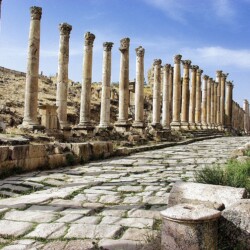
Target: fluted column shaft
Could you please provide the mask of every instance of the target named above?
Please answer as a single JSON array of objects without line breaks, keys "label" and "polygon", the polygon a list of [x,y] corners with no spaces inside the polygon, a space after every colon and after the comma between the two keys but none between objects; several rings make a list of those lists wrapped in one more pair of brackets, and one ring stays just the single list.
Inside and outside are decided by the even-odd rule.
[{"label": "fluted column shaft", "polygon": [[210,78],[206,75],[204,75],[203,78],[203,85],[202,102],[202,127],[203,129],[207,129],[208,122],[207,121],[207,86],[208,78]]},{"label": "fluted column shaft", "polygon": [[169,75],[171,66],[170,64],[165,64],[162,69],[163,73],[163,87],[162,96],[163,100],[162,105],[162,127],[165,129],[170,129],[170,79]]},{"label": "fluted column shaft", "polygon": [[233,84],[231,82],[227,82],[226,100],[225,112],[226,120],[226,129],[230,130],[232,127],[233,106]]},{"label": "fluted column shaft", "polygon": [[140,46],[137,48],[136,49],[136,74],[135,93],[135,120],[133,124],[133,127],[144,127],[144,59],[145,49]]},{"label": "fluted column shaft", "polygon": [[83,68],[83,78],[81,96],[80,117],[80,121],[79,126],[87,129],[92,127],[92,125],[90,119],[91,98],[91,92],[92,72],[92,68],[93,48],[93,44],[95,39],[95,35],[89,32],[88,31],[85,35],[84,55]]},{"label": "fluted column shaft", "polygon": [[225,124],[225,87],[226,79],[228,75],[229,74],[222,74],[221,79],[221,86],[219,87],[221,87],[220,91],[221,89],[220,104],[220,120],[222,128],[224,128]]},{"label": "fluted column shaft", "polygon": [[219,70],[217,71],[216,72],[216,82],[218,83],[217,92],[217,109],[216,120],[217,124],[220,128],[221,125],[220,114],[221,110],[220,112],[221,109],[220,104],[221,106],[220,102],[221,90],[221,82],[222,72],[223,71]]},{"label": "fluted column shaft", "polygon": [[68,82],[68,75],[69,53],[69,43],[70,33],[72,29],[72,26],[66,23],[63,23],[59,25],[60,34],[59,49],[59,57],[58,72],[57,83],[56,100],[56,104],[58,107],[57,111],[59,123],[61,128],[63,128],[67,126],[67,104]]},{"label": "fluted column shaft", "polygon": [[180,94],[181,82],[181,71],[180,64],[182,56],[180,55],[176,55],[174,58],[174,68],[173,87],[173,119],[171,123],[171,127],[174,129],[179,129],[180,127],[180,110],[181,98]]},{"label": "fluted column shaft", "polygon": [[103,56],[102,75],[102,90],[101,103],[100,122],[99,127],[102,128],[109,128],[110,126],[110,99],[111,71],[111,52],[113,44],[112,42],[104,42],[103,45]]},{"label": "fluted column shaft", "polygon": [[209,78],[207,84],[207,118],[208,128],[211,128],[211,84],[212,80],[213,79]]},{"label": "fluted column shaft", "polygon": [[182,63],[184,68],[183,75],[182,94],[181,114],[181,127],[185,129],[189,128],[188,127],[188,114],[189,108],[188,110],[189,104],[188,106],[189,100],[188,101],[189,95],[189,79],[190,81],[189,74],[189,70],[191,66],[191,61],[189,60],[183,60]]},{"label": "fluted column shaft", "polygon": [[24,112],[23,127],[33,127],[38,124],[37,118],[38,96],[38,84],[39,64],[40,42],[40,22],[42,14],[42,8],[34,6],[30,8],[31,19],[30,23],[29,38],[28,52],[27,69],[26,80],[25,95]]},{"label": "fluted column shaft", "polygon": [[115,125],[126,126],[128,125],[128,118],[129,98],[129,51],[130,39],[128,38],[124,38],[120,40],[120,47],[119,49],[121,53],[120,64],[120,70],[119,91],[119,111],[118,120]]},{"label": "fluted column shaft", "polygon": [[214,124],[216,128],[217,126],[217,91],[218,85],[214,80]]},{"label": "fluted column shaft", "polygon": [[214,117],[215,119],[214,112],[214,82],[212,78],[211,80],[211,115],[210,113],[211,117],[211,125],[213,129],[215,124],[213,123],[215,122]]},{"label": "fluted column shaft", "polygon": [[174,67],[171,66],[169,72],[169,84],[170,82],[169,86],[170,102],[170,123],[172,122],[173,114],[173,75]]},{"label": "fluted column shaft", "polygon": [[196,127],[200,129],[201,127],[201,75],[203,72],[203,70],[199,69],[197,69],[196,76],[196,91],[195,112],[195,121]]},{"label": "fluted column shaft", "polygon": [[195,128],[195,115],[196,97],[196,84],[197,76],[196,78],[197,71],[199,67],[195,65],[191,66],[191,89],[190,93],[189,108],[189,122],[190,128]]},{"label": "fluted column shaft", "polygon": [[154,62],[153,67],[154,65],[154,77],[153,96],[153,111],[152,122],[152,126],[156,127],[160,127],[161,126],[160,121],[160,103],[161,85],[161,65],[162,61],[159,59],[155,59]]}]

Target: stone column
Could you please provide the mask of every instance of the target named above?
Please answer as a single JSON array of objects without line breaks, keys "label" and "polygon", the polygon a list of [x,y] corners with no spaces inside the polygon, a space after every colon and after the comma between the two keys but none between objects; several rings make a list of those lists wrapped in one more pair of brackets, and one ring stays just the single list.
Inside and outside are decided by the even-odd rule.
[{"label": "stone column", "polygon": [[203,70],[199,69],[197,69],[196,74],[196,91],[195,112],[195,125],[197,129],[201,129],[201,75],[203,72]]},{"label": "stone column", "polygon": [[214,125],[216,129],[217,127],[217,91],[218,85],[214,80]]},{"label": "stone column", "polygon": [[220,119],[221,125],[220,129],[222,129],[223,131],[225,124],[225,85],[226,79],[228,75],[223,73],[221,77],[221,84],[220,88],[221,92],[220,101]]},{"label": "stone column", "polygon": [[212,78],[208,78],[207,87],[207,118],[208,128],[210,129],[212,128],[211,117],[211,92]]},{"label": "stone column", "polygon": [[215,123],[215,118],[214,113],[215,115],[214,109],[215,111],[214,106],[214,80],[212,79],[210,80],[211,86],[211,115],[210,113],[211,117],[211,127],[213,130],[215,125],[214,121]]},{"label": "stone column", "polygon": [[92,72],[92,68],[93,48],[93,44],[95,39],[95,35],[89,32],[88,31],[85,35],[84,55],[83,68],[83,76],[82,89],[81,96],[80,117],[80,122],[78,126],[78,128],[88,131],[90,130],[90,131],[94,129],[93,125],[91,122],[90,118],[91,98],[91,94]]},{"label": "stone column", "polygon": [[191,78],[191,89],[190,93],[189,108],[189,127],[192,129],[196,129],[195,122],[195,116],[196,98],[196,84],[197,76],[196,78],[197,70],[200,68],[196,65],[192,65],[194,66],[191,66],[191,73],[192,71]]},{"label": "stone column", "polygon": [[119,113],[118,120],[115,124],[117,131],[123,132],[129,129],[130,125],[128,122],[128,118],[129,98],[129,51],[130,39],[128,38],[124,38],[120,40],[120,47],[119,49],[121,53],[120,64],[120,71],[119,92]]},{"label": "stone column", "polygon": [[244,102],[243,106],[244,112],[244,132],[247,134],[249,134],[249,104],[248,100],[245,99]]},{"label": "stone column", "polygon": [[24,117],[23,122],[21,127],[33,129],[38,128],[39,126],[37,118],[38,98],[38,86],[39,64],[40,42],[40,22],[42,14],[42,8],[34,6],[30,8],[31,17],[29,34],[28,57],[27,68],[26,81],[25,94],[24,113]]},{"label": "stone column", "polygon": [[111,71],[111,52],[113,44],[112,42],[104,42],[103,45],[103,55],[102,76],[102,87],[101,104],[100,121],[99,128],[105,128],[103,129],[111,128],[110,121],[110,99]]},{"label": "stone column", "polygon": [[226,129],[227,131],[231,131],[232,127],[232,114],[233,110],[232,112],[233,98],[232,100],[233,96],[233,86],[232,82],[227,82],[226,100],[225,112],[226,120]]},{"label": "stone column", "polygon": [[152,122],[151,126],[157,129],[161,128],[160,119],[160,109],[161,105],[160,101],[161,87],[161,65],[162,61],[159,59],[155,59],[154,62],[153,67],[154,65],[154,77],[153,96],[153,109]]},{"label": "stone column", "polygon": [[189,70],[191,66],[191,61],[189,60],[183,60],[182,62],[184,69],[183,76],[182,93],[182,97],[181,114],[181,128],[186,129],[188,129],[188,114],[189,108],[188,110],[189,104],[188,106],[189,88],[189,79],[190,81],[189,74]]},{"label": "stone column", "polygon": [[181,98],[180,94],[181,82],[181,71],[180,64],[182,56],[180,55],[176,55],[174,58],[174,68],[173,87],[173,119],[171,123],[171,128],[173,128],[175,130],[179,130],[180,128],[180,106]]},{"label": "stone column", "polygon": [[170,123],[172,122],[173,106],[173,75],[174,67],[171,66],[169,72],[169,82],[170,82],[169,86],[170,102]]},{"label": "stone column", "polygon": [[216,82],[218,83],[217,92],[217,107],[216,122],[218,126],[219,129],[221,127],[220,114],[220,104],[221,88],[221,82],[222,72],[223,71],[219,70],[217,71],[216,72]]},{"label": "stone column", "polygon": [[202,129],[206,129],[208,128],[207,117],[207,86],[208,78],[210,78],[206,75],[204,75],[203,78],[203,85],[202,102]]},{"label": "stone column", "polygon": [[67,118],[67,103],[68,81],[68,75],[69,53],[69,43],[70,33],[72,29],[72,26],[66,23],[63,23],[59,25],[60,34],[59,53],[59,60],[58,69],[57,82],[56,103],[57,107],[58,105],[57,113],[60,126],[61,129],[68,127]]},{"label": "stone column", "polygon": [[143,128],[145,127],[144,120],[144,59],[145,49],[140,46],[139,47],[135,49],[136,53],[136,74],[135,93],[135,120],[133,124],[134,129],[135,128]]},{"label": "stone column", "polygon": [[165,129],[170,129],[170,80],[169,73],[171,66],[170,64],[165,64],[167,65],[164,65],[162,70],[163,72],[163,88],[162,95],[163,99],[162,106],[162,127]]}]

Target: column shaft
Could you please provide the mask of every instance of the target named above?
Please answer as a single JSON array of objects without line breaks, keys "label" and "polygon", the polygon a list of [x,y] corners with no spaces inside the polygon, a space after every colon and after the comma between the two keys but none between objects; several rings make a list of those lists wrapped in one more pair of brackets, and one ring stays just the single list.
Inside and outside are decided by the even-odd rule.
[{"label": "column shaft", "polygon": [[197,69],[196,76],[196,91],[195,112],[195,120],[196,128],[201,129],[201,75],[203,72],[203,70],[199,69]]},{"label": "column shaft", "polygon": [[208,128],[211,128],[211,85],[212,79],[210,78],[208,78],[207,87],[207,118]]},{"label": "column shaft", "polygon": [[203,85],[202,102],[202,127],[203,129],[207,129],[208,128],[207,115],[207,86],[208,78],[210,78],[206,75],[204,75],[203,78]]},{"label": "column shaft", "polygon": [[212,78],[211,81],[211,115],[210,113],[211,117],[211,125],[212,129],[214,129],[215,115],[213,114],[215,114],[214,110],[215,112],[214,105],[214,82]]},{"label": "column shaft", "polygon": [[59,25],[60,34],[59,51],[59,59],[58,70],[57,85],[56,100],[56,104],[58,107],[57,112],[59,123],[61,128],[63,128],[67,126],[67,103],[68,81],[68,75],[69,53],[69,43],[70,33],[72,29],[72,26],[66,23],[63,23]]},{"label": "column shaft", "polygon": [[217,92],[217,107],[216,122],[219,128],[221,127],[220,113],[221,108],[220,104],[221,106],[220,102],[221,90],[221,80],[222,72],[223,71],[220,70],[216,71],[216,82],[218,83]]},{"label": "column shaft", "polygon": [[227,82],[226,100],[225,112],[226,120],[226,129],[230,131],[232,127],[232,121],[233,109],[232,105],[233,107],[233,84],[231,82]]},{"label": "column shaft", "polygon": [[173,114],[172,116],[173,112],[173,71],[174,69],[171,65],[169,72],[169,84],[170,82],[169,86],[170,102],[170,123],[172,122]]},{"label": "column shaft", "polygon": [[38,96],[38,84],[39,64],[40,42],[40,23],[42,12],[42,8],[34,6],[30,8],[31,16],[29,35],[28,55],[27,66],[26,83],[25,94],[24,113],[24,117],[22,126],[25,127],[32,128],[38,124],[37,118]]},{"label": "column shaft", "polygon": [[84,129],[89,129],[93,128],[93,126],[90,119],[91,97],[91,93],[92,73],[92,68],[93,48],[93,44],[95,39],[95,35],[89,32],[88,31],[85,35],[84,55],[83,68],[83,76],[82,89],[81,96],[80,117],[80,122],[78,126]]},{"label": "column shaft", "polygon": [[225,123],[225,87],[226,79],[228,74],[222,74],[221,81],[221,86],[219,87],[221,87],[220,91],[221,89],[220,104],[220,120],[222,127],[222,129],[224,129]]},{"label": "column shaft", "polygon": [[102,75],[102,86],[101,105],[100,122],[99,127],[102,128],[109,128],[110,126],[110,95],[111,75],[111,52],[113,44],[112,42],[107,42],[103,43],[103,56]]}]

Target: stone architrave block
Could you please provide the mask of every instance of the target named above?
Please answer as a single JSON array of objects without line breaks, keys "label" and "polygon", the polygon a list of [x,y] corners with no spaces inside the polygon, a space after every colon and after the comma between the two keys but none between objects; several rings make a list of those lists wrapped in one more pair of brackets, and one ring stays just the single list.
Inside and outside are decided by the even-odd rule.
[{"label": "stone architrave block", "polygon": [[91,151],[90,144],[88,143],[74,143],[76,144],[72,144],[72,152],[78,157],[79,161],[83,162],[87,162],[90,159],[91,155]]},{"label": "stone architrave block", "polygon": [[26,159],[29,155],[29,145],[18,145],[14,146],[10,146],[9,148],[11,151],[11,159],[13,160],[17,160]]},{"label": "stone architrave block", "polygon": [[9,147],[7,146],[0,146],[0,162],[4,162],[4,161],[8,160],[9,156]]},{"label": "stone architrave block", "polygon": [[184,203],[195,204],[206,204],[207,206],[215,208],[221,210],[224,206],[227,207],[244,198],[246,198],[247,194],[246,190],[243,188],[237,188],[225,186],[205,184],[188,182],[176,182],[171,191],[168,202],[168,207],[172,207],[172,206]]},{"label": "stone architrave block", "polygon": [[239,201],[232,205],[228,207],[222,212],[222,216],[220,220],[219,235],[223,235],[224,239],[228,244],[236,249],[249,249],[250,243],[250,199],[245,199]]}]

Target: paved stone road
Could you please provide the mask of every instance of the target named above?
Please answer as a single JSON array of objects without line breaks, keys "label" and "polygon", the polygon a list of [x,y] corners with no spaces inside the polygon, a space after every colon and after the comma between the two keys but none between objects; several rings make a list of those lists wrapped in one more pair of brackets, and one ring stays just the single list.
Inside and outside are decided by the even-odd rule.
[{"label": "paved stone road", "polygon": [[109,249],[138,249],[138,245],[148,237],[157,233],[160,223],[160,216],[159,211],[165,209],[171,187],[176,180],[192,180],[193,171],[214,163],[225,163],[232,150],[250,141],[250,137],[227,137],[197,142],[192,144],[139,153],[126,157],[93,162],[88,164],[46,171],[29,173],[8,178],[0,182],[0,247],[5,250],[34,249],[90,249],[93,240],[101,246],[105,246]]}]

